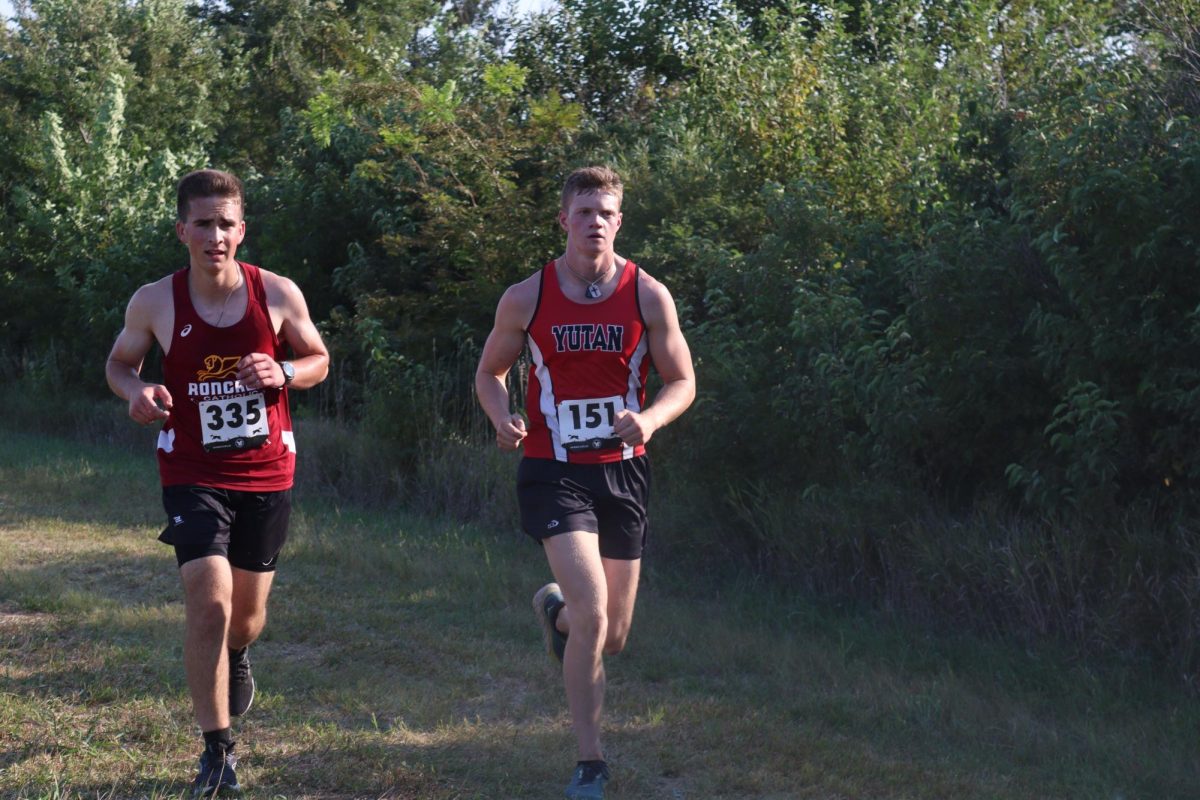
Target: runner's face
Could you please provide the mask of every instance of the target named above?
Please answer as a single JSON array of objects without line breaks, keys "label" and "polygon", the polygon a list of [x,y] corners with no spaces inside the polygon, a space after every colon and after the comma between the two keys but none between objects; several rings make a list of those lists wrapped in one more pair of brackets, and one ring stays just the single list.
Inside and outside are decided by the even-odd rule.
[{"label": "runner's face", "polygon": [[235,265],[236,251],[245,235],[245,222],[242,216],[241,205],[236,198],[213,196],[192,199],[188,204],[188,218],[186,222],[177,221],[176,225],[178,238],[188,247],[192,267],[212,272],[218,272]]},{"label": "runner's face", "polygon": [[622,219],[619,200],[614,194],[594,192],[572,196],[568,208],[559,212],[559,223],[567,233],[567,249],[591,256],[599,256],[613,252],[615,237],[620,227]]}]

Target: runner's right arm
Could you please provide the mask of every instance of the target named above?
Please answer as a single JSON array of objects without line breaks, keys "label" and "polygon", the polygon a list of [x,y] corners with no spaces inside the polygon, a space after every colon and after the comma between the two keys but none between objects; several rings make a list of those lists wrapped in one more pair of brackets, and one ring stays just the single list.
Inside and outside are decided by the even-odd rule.
[{"label": "runner's right arm", "polygon": [[134,295],[127,306],[124,327],[117,337],[106,363],[106,376],[109,386],[116,395],[128,401],[130,418],[142,425],[166,419],[174,403],[166,387],[160,384],[148,384],[141,379],[140,373],[145,357],[155,342],[154,310],[161,307],[161,283],[142,286]]},{"label": "runner's right arm", "polygon": [[525,333],[536,297],[538,275],[508,288],[497,306],[495,324],[485,343],[475,378],[476,391],[481,406],[496,430],[497,446],[504,450],[516,450],[527,434],[525,422],[521,415],[510,411],[509,394],[506,381],[508,373],[520,355],[525,343]]}]

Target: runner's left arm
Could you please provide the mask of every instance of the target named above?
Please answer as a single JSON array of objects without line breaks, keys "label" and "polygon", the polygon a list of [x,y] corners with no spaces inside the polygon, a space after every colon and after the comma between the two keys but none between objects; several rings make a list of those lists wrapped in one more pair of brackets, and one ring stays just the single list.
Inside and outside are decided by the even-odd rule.
[{"label": "runner's left arm", "polygon": [[[288,386],[295,389],[308,389],[322,382],[328,374],[330,356],[319,332],[311,319],[304,296],[294,281],[282,276],[264,273],[264,281],[271,281],[267,285],[269,305],[278,310],[280,318],[280,334],[295,354],[291,362],[295,369],[295,378]],[[237,378],[251,388],[278,388],[286,384],[282,369],[271,355],[260,353],[251,353],[239,360]]]},{"label": "runner's left arm", "polygon": [[664,383],[651,403],[640,412],[625,410],[618,413],[613,430],[627,446],[634,446],[648,442],[656,430],[668,424],[684,412],[694,400],[696,388],[694,371],[690,350],[680,328],[674,300],[665,286],[649,276],[644,276],[642,299],[642,311],[646,322],[650,354],[655,368]]}]

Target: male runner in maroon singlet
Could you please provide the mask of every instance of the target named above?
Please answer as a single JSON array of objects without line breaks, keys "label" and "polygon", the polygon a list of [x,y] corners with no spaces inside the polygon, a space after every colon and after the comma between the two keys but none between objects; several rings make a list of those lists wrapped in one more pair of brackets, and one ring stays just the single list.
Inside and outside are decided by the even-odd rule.
[{"label": "male runner in maroon singlet", "polygon": [[[129,403],[129,417],[144,425],[165,421],[158,435],[158,462],[168,523],[160,539],[174,546],[185,597],[185,670],[194,710],[206,744],[192,791],[196,797],[239,794],[230,718],[247,712],[255,694],[247,650],[265,626],[267,601],[279,553],[287,537],[296,450],[288,401],[288,389],[307,389],[323,381],[328,372],[329,355],[294,281],[235,259],[246,230],[242,184],[235,176],[212,169],[186,174],[178,186],[176,233],[189,252],[189,266],[137,290],[127,306],[124,328],[117,337],[105,369],[111,390]],[[139,377],[144,358],[155,343],[162,349],[164,384],[148,384]]]},{"label": "male runner in maroon singlet", "polygon": [[[518,494],[523,530],[542,544],[556,582],[541,587],[533,601],[550,655],[561,661],[569,707],[580,756],[565,794],[570,798],[602,798],[609,772],[600,743],[600,722],[605,686],[603,655],[622,651],[631,626],[646,535],[649,467],[644,447],[655,431],[678,417],[694,400],[695,381],[689,348],[679,326],[675,305],[666,287],[614,251],[614,239],[621,225],[622,184],[615,172],[602,166],[572,172],[564,185],[558,219],[567,236],[565,252],[529,278],[510,287],[502,297],[475,376],[478,398],[495,429],[500,449],[526,448],[518,470]],[[526,406],[530,424],[510,410],[506,376],[526,345],[533,358]],[[664,383],[650,407],[645,404],[645,381],[652,362]]]}]

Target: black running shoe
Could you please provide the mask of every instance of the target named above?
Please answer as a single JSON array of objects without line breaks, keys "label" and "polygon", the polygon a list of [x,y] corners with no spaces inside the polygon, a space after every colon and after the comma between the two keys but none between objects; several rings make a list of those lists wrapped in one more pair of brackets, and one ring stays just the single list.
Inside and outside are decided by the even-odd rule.
[{"label": "black running shoe", "polygon": [[555,583],[549,583],[538,590],[533,599],[533,608],[537,619],[542,630],[544,642],[548,655],[559,662],[563,661],[567,636],[558,631],[554,623],[558,612],[565,604],[559,585]]},{"label": "black running shoe", "polygon": [[231,716],[240,716],[247,712],[253,703],[256,686],[251,671],[251,665],[248,655],[248,647],[237,650],[229,650],[229,712]]},{"label": "black running shoe", "polygon": [[579,761],[570,781],[565,790],[565,796],[573,800],[604,800],[604,786],[610,777],[608,767],[604,761]]},{"label": "black running shoe", "polygon": [[231,749],[206,749],[200,757],[198,774],[193,784],[192,797],[197,799],[201,798],[238,797],[243,793],[235,772],[237,760]]}]

